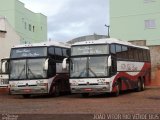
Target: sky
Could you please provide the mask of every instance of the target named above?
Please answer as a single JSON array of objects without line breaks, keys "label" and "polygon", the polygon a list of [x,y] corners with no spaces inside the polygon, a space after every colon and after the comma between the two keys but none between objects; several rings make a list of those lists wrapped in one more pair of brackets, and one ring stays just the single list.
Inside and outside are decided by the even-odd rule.
[{"label": "sky", "polygon": [[107,26],[106,28],[104,24],[109,25],[109,0],[19,0],[25,4],[25,7],[32,11],[37,13],[41,13],[47,16],[48,32],[48,39],[62,41],[62,42],[70,40],[81,36],[90,35],[94,34],[107,35]]}]

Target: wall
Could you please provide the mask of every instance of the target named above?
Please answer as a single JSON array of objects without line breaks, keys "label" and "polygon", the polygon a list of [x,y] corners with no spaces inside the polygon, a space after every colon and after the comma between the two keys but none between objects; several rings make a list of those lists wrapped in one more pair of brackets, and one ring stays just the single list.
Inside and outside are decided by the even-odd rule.
[{"label": "wall", "polygon": [[[40,13],[35,13],[25,8],[23,3],[17,0],[1,0],[0,9],[0,16],[5,16],[8,20],[9,22],[18,34],[20,35],[21,39],[21,43],[29,43],[42,42],[47,40],[47,17],[44,15]],[[29,30],[29,23],[31,26],[31,30]],[[33,25],[34,27],[34,32],[33,29]]]},{"label": "wall", "polygon": [[[148,45],[160,45],[160,37],[159,33],[160,29],[160,0],[151,0],[151,2],[146,3],[145,0],[110,0],[110,36],[113,37],[124,40],[128,41],[129,40],[147,40],[146,43]],[[145,24],[145,20],[155,20],[155,28],[146,28]]]},{"label": "wall", "polygon": [[152,71],[152,75],[151,73],[152,77],[152,80],[155,80],[152,82],[155,82],[160,81],[159,77],[160,79],[160,77],[157,76],[160,76],[159,72],[160,58],[160,54],[159,56],[160,52],[160,45],[156,45],[158,46],[149,46],[151,55],[151,59]]},{"label": "wall", "polygon": [[16,45],[20,44],[20,36],[18,35],[17,34],[5,18],[1,18],[0,17],[1,21],[3,19],[4,21],[5,22],[0,22],[0,25],[5,23],[5,31],[7,32],[1,31],[0,34],[0,59],[4,58],[8,58],[10,54],[10,52],[11,46],[12,48],[15,44]]},{"label": "wall", "polygon": [[[15,23],[16,31],[18,32],[22,39],[22,43],[32,43],[47,41],[47,17],[40,13],[35,13],[25,8],[23,3],[20,2],[16,0],[15,5],[15,20],[16,18]],[[30,25],[30,29],[29,27]]]}]

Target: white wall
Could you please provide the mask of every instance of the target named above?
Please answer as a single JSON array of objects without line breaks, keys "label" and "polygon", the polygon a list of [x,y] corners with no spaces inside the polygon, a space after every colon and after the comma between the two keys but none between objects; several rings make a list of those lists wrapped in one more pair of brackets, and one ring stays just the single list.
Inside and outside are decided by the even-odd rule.
[{"label": "white wall", "polygon": [[19,36],[8,22],[6,18],[2,17],[0,17],[0,27],[1,25],[0,30],[0,59],[7,58],[9,58],[11,46],[12,47],[16,45],[20,44],[20,36]]}]

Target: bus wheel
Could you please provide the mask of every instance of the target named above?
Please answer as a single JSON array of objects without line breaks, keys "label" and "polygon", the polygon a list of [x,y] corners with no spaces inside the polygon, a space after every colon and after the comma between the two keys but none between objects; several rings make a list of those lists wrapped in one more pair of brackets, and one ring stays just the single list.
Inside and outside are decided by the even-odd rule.
[{"label": "bus wheel", "polygon": [[114,97],[118,97],[120,93],[120,83],[118,81],[116,87],[115,85],[116,89],[116,92],[113,93]]},{"label": "bus wheel", "polygon": [[137,83],[137,86],[136,91],[139,92],[142,90],[142,84],[140,78]]},{"label": "bus wheel", "polygon": [[82,97],[86,98],[89,97],[89,93],[82,93],[82,95],[81,93]]},{"label": "bus wheel", "polygon": [[60,95],[59,87],[58,84],[56,84],[52,86],[50,91],[49,94],[50,97],[56,97]]},{"label": "bus wheel", "polygon": [[30,94],[26,94],[22,95],[23,97],[24,98],[30,98]]},{"label": "bus wheel", "polygon": [[60,96],[60,92],[59,85],[57,83],[54,87],[54,95],[55,97]]},{"label": "bus wheel", "polygon": [[142,80],[141,83],[141,91],[144,91],[145,87],[144,80]]}]

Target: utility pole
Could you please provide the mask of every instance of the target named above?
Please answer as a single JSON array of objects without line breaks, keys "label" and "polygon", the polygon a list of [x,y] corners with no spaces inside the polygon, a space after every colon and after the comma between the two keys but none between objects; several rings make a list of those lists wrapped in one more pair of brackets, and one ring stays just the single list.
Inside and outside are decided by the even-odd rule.
[{"label": "utility pole", "polygon": [[105,24],[105,27],[109,28],[108,29],[108,38],[110,38],[109,30],[110,26]]}]

